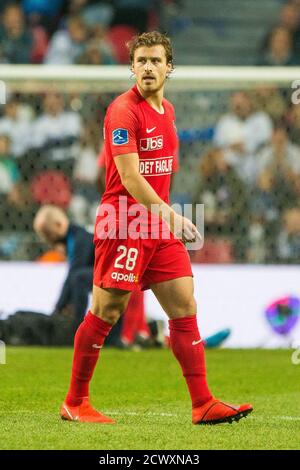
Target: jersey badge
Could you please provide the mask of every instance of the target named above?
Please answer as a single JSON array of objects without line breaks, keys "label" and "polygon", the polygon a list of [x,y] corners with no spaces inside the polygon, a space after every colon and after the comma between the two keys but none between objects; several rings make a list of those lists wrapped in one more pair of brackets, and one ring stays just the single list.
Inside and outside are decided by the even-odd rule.
[{"label": "jersey badge", "polygon": [[112,131],[112,140],[114,145],[120,145],[127,144],[129,141],[128,131],[127,129],[119,128]]}]

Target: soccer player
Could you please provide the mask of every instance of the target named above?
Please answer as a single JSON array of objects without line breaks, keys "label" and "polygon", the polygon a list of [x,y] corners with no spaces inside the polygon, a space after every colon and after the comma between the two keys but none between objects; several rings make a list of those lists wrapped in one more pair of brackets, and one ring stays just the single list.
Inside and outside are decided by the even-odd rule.
[{"label": "soccer player", "polygon": [[[110,330],[125,309],[132,291],[138,284],[141,289],[151,288],[169,318],[171,348],[182,369],[192,401],[192,423],[197,424],[214,424],[238,420],[252,411],[252,405],[229,405],[213,397],[207,384],[203,342],[199,333],[196,316],[197,308],[193,293],[193,276],[188,253],[184,244],[200,237],[197,229],[190,220],[176,213],[169,205],[169,189],[173,160],[178,144],[176,132],[174,108],[163,96],[165,83],[174,66],[170,39],[158,32],[149,32],[133,38],[129,45],[131,67],[136,83],[130,90],[116,98],[108,108],[104,124],[104,132],[106,159],[106,188],[99,207],[95,229],[95,259],[93,297],[92,307],[75,334],[73,363],[70,387],[60,412],[63,419],[83,422],[114,423],[114,421],[93,408],[89,400],[89,386],[101,349]],[[143,215],[139,228],[139,237],[130,230],[136,219],[137,207]],[[149,227],[149,219],[154,223]]]}]

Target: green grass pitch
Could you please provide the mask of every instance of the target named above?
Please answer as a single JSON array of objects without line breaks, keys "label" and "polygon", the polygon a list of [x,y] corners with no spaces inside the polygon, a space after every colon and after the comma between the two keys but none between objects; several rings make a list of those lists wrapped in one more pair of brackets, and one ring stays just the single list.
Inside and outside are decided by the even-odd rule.
[{"label": "green grass pitch", "polygon": [[169,350],[151,350],[139,352],[104,349],[91,386],[92,403],[101,410],[117,420],[117,425],[101,425],[65,422],[59,418],[58,410],[67,390],[72,354],[72,350],[67,348],[7,348],[7,365],[0,365],[0,449],[119,449],[123,450],[134,449],[154,450],[197,449],[300,449],[300,365],[292,365],[290,350],[212,350],[207,352],[207,362],[210,385],[216,396],[232,403],[242,401],[251,402],[256,410],[250,416],[237,423],[212,426],[193,426],[191,422],[190,403],[185,383],[178,365]]}]

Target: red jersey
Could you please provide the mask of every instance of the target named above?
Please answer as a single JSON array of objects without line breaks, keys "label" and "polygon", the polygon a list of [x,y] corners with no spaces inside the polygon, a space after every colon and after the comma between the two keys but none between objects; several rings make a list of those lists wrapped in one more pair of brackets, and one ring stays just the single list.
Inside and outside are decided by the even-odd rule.
[{"label": "red jersey", "polygon": [[104,168],[106,167],[105,150],[105,146],[104,143],[98,155],[97,162],[98,169],[99,168]]},{"label": "red jersey", "polygon": [[[103,146],[101,148],[97,158],[97,164],[98,168],[106,168],[105,148],[105,147],[104,143]],[[179,161],[178,148],[177,151],[175,155],[174,154],[173,165],[173,171],[174,173],[179,171]]]},{"label": "red jersey", "polygon": [[[102,163],[105,156],[106,176],[106,187],[97,216],[95,228],[95,262],[93,283],[100,288],[112,288],[130,291],[149,288],[153,284],[181,277],[192,276],[189,254],[182,242],[174,237],[165,221],[147,210],[133,199],[122,184],[114,160],[115,156],[124,154],[137,153],[139,157],[139,171],[162,199],[168,204],[171,174],[174,169],[174,156],[177,163],[178,143],[174,121],[175,117],[173,107],[167,100],[163,100],[164,113],[160,114],[142,97],[136,86],[127,92],[119,96],[110,106],[107,112],[104,124],[105,151],[102,155]],[[119,208],[120,200],[127,198],[126,208]],[[136,205],[142,217],[129,210]]]},{"label": "red jersey", "polygon": [[136,200],[130,195],[122,184],[117,168],[113,160],[115,156],[130,153],[137,153],[139,157],[139,170],[163,201],[169,203],[170,178],[174,170],[173,166],[178,150],[178,141],[175,124],[175,115],[173,106],[169,101],[163,99],[164,114],[160,113],[151,107],[147,100],[142,97],[136,85],[132,88],[118,97],[112,102],[107,111],[104,123],[104,134],[106,161],[106,190],[102,198],[102,203],[110,203],[117,207],[119,200],[119,196],[127,196],[129,204],[135,204]]}]

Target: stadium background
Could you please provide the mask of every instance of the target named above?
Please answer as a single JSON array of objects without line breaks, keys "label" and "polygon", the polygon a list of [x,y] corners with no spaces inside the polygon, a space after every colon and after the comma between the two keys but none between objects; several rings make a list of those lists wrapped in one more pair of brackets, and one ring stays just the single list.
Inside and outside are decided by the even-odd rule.
[{"label": "stadium background", "polygon": [[[219,327],[229,326],[233,332],[227,346],[291,346],[299,337],[299,272],[297,267],[300,259],[300,107],[292,103],[292,80],[299,78],[300,2],[273,0],[243,2],[242,10],[236,0],[167,1],[37,1],[24,0],[18,2],[2,1],[0,31],[0,77],[6,88],[6,102],[0,109],[0,269],[2,292],[0,309],[3,318],[17,309],[35,309],[50,313],[65,266],[59,264],[51,285],[46,289],[32,281],[32,268],[38,279],[51,278],[54,267],[36,262],[60,260],[60,254],[51,251],[38,240],[32,229],[33,218],[40,204],[52,202],[66,209],[72,220],[92,230],[99,197],[97,182],[97,156],[101,147],[103,118],[107,106],[115,96],[130,85],[124,42],[136,32],[156,28],[169,32],[174,45],[176,69],[167,87],[167,97],[175,104],[180,145],[180,171],[175,176],[172,189],[172,203],[205,203],[205,244],[202,250],[191,253],[196,275],[196,295],[199,299],[202,327],[206,335]],[[147,311],[150,318],[163,315],[149,297]],[[273,322],[267,309],[279,301]],[[19,295],[12,295],[15,283],[22,277]],[[249,66],[242,74],[239,79],[237,66]]]},{"label": "stadium background", "polygon": [[[300,106],[292,103],[292,82],[300,78],[300,0],[94,0],[0,0],[0,319],[18,310],[33,310],[51,313],[67,268],[61,253],[51,251],[33,234],[32,221],[37,209],[45,202],[53,202],[66,209],[72,220],[92,230],[99,193],[97,182],[97,158],[101,145],[103,119],[107,105],[119,93],[132,84],[123,42],[136,31],[158,29],[169,34],[174,45],[176,69],[166,88],[167,96],[174,102],[181,145],[179,173],[174,176],[172,202],[204,202],[206,209],[205,247],[198,252],[191,252],[202,337],[229,326],[233,332],[222,350],[206,350],[209,383],[217,396],[231,403],[246,401],[254,405],[254,414],[236,426],[195,427],[191,425],[190,406],[184,381],[169,350],[154,348],[136,352],[105,348],[92,383],[93,406],[118,420],[117,426],[91,428],[87,425],[61,422],[57,411],[68,387],[72,347],[7,346],[6,355],[0,332],[0,449],[98,449],[218,449],[299,449],[299,350],[290,349],[299,341],[300,255],[299,163],[300,159]],[[162,312],[150,296],[147,300],[147,315],[161,319]],[[242,121],[231,113],[233,103],[237,113],[245,115]],[[15,5],[7,13],[7,5]]]}]

